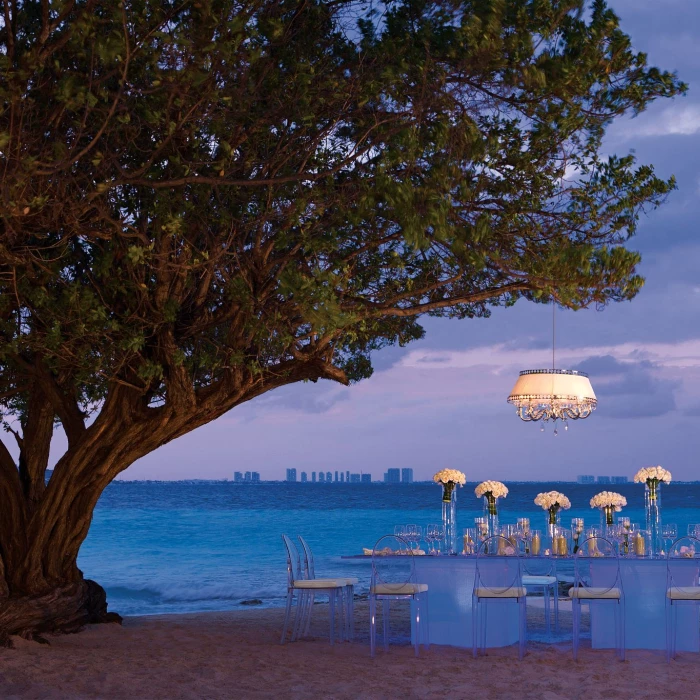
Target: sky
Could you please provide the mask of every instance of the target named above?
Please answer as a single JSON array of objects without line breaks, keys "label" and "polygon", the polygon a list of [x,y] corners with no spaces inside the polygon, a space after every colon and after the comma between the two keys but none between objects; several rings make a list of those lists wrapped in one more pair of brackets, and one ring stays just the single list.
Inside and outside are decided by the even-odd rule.
[{"label": "sky", "polygon": [[303,470],[370,472],[378,480],[388,467],[412,467],[416,479],[429,479],[439,468],[460,468],[470,480],[573,480],[579,474],[633,475],[639,467],[661,464],[678,480],[700,479],[700,240],[697,234],[700,204],[700,5],[699,0],[615,0],[611,2],[636,49],[646,52],[652,65],[675,71],[691,87],[686,97],[654,103],[644,114],[611,127],[604,152],[622,155],[634,151],[641,163],[652,163],[662,178],[675,174],[679,186],[663,207],[642,219],[630,246],[644,255],[640,271],[648,282],[635,300],[604,309],[557,312],[557,367],[588,371],[600,405],[588,420],[571,422],[568,432],[554,436],[550,424],[542,434],[539,423],[522,423],[506,400],[520,370],[551,366],[551,309],[523,301],[484,320],[425,320],[426,338],[409,346],[381,351],[372,358],[376,373],[370,379],[347,388],[328,382],[296,385],[277,390],[244,405],[135,463],[122,475],[123,479],[233,478],[233,471],[259,470],[263,479],[283,479],[287,466]]}]

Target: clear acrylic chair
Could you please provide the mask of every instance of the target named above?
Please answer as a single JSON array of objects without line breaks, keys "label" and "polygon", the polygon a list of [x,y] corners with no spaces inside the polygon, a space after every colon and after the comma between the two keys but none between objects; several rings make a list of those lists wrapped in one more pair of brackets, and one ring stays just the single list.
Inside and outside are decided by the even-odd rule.
[{"label": "clear acrylic chair", "polygon": [[[551,632],[551,608],[553,607],[554,617],[554,631],[559,632],[559,591],[556,564],[556,559],[541,557],[523,557],[521,561],[522,571],[522,584],[528,592],[541,590],[543,595],[546,630],[548,636]],[[553,606],[550,603],[553,599]]]},{"label": "clear acrylic chair", "polygon": [[341,604],[343,590],[347,587],[344,580],[328,579],[304,579],[302,575],[299,555],[296,547],[287,535],[282,535],[287,554],[287,570],[288,578],[286,608],[281,643],[285,643],[291,615],[292,602],[296,594],[297,600],[296,613],[291,634],[291,641],[296,640],[305,630],[304,624],[306,614],[310,617],[312,606],[308,605],[312,595],[328,595],[329,601],[330,641],[333,646],[335,639],[335,606]]},{"label": "clear acrylic chair", "polygon": [[678,609],[683,605],[700,605],[700,541],[695,535],[678,538],[671,546],[667,556],[667,585],[665,611],[666,619],[666,657],[668,662],[675,657],[676,652],[677,620]]},{"label": "clear acrylic chair", "polygon": [[388,652],[390,600],[410,600],[415,627],[414,640],[415,655],[419,656],[419,647],[422,643],[425,648],[429,649],[427,584],[416,583],[414,556],[407,542],[402,538],[392,535],[388,535],[379,539],[373,548],[371,581],[369,597],[370,609],[370,654],[374,658],[376,647],[376,624],[377,602],[381,601],[383,605],[382,613],[384,650]]},{"label": "clear acrylic chair", "polygon": [[572,602],[573,624],[573,657],[576,661],[578,656],[582,604],[610,605],[614,611],[615,637],[616,652],[622,662],[625,658],[625,601],[618,555],[615,545],[606,538],[596,536],[586,538],[582,543],[574,560],[574,586],[568,591]]},{"label": "clear acrylic chair", "polygon": [[[359,579],[348,577],[335,577],[335,580],[343,581],[345,585],[342,594],[343,602],[341,611],[343,616],[345,637],[348,641],[354,638],[354,585],[357,585]],[[297,535],[302,548],[304,562],[302,572],[305,579],[310,580],[316,580],[314,558],[312,550],[303,536]],[[304,634],[308,635],[310,624],[310,610],[314,603],[315,595],[311,590],[308,600],[306,604]]]},{"label": "clear acrylic chair", "polygon": [[526,602],[527,592],[522,582],[522,573],[520,557],[517,546],[513,546],[512,541],[501,535],[495,535],[487,538],[480,543],[476,556],[474,585],[472,599],[472,621],[473,657],[477,657],[479,648],[484,655],[486,647],[488,603],[495,602],[512,601],[517,605],[519,620],[519,659],[523,659],[526,642]]}]

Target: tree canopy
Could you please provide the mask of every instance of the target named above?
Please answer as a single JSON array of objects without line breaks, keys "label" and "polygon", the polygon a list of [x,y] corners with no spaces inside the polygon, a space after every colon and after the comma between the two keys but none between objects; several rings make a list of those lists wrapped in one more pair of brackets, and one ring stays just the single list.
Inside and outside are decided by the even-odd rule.
[{"label": "tree canopy", "polygon": [[[21,448],[19,464],[0,446],[0,488],[14,505],[6,511],[31,540],[52,518],[67,517],[74,530],[60,542],[76,554],[98,494],[116,474],[142,455],[268,390],[296,381],[325,378],[347,383],[370,375],[372,351],[421,337],[420,314],[473,318],[523,298],[577,308],[633,298],[643,282],[635,271],[640,256],[625,247],[643,210],[657,206],[675,185],[629,155],[603,157],[601,143],[610,121],[686,90],[673,74],[648,66],[603,0],[402,0],[377,4],[353,0],[40,0],[4,0],[0,26],[0,394],[4,415]],[[55,420],[65,429],[69,445],[43,495],[49,443]],[[44,562],[44,580],[58,574]]]}]

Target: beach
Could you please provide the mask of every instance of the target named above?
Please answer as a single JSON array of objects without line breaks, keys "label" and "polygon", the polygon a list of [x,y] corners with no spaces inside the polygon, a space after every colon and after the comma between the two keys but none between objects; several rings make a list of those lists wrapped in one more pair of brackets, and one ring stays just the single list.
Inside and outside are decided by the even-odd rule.
[{"label": "beach", "polygon": [[[279,645],[283,610],[257,609],[174,615],[127,617],[122,624],[91,625],[78,634],[50,637],[48,646],[13,637],[15,648],[3,650],[0,666],[0,697],[4,700],[85,698],[174,700],[196,698],[450,698],[565,700],[655,699],[666,697],[681,700],[698,698],[697,681],[700,664],[699,654],[682,653],[668,666],[663,652],[630,650],[626,662],[620,663],[612,650],[590,650],[590,642],[584,639],[578,663],[572,660],[570,640],[570,612],[562,608],[560,643],[529,642],[526,658],[519,663],[515,647],[488,650],[487,656],[473,659],[470,650],[434,645],[417,659],[408,643],[408,614],[398,606],[392,619],[392,644],[387,654],[380,647],[374,660],[369,655],[367,602],[358,600],[355,611],[357,640],[332,646],[328,644],[326,607],[320,604],[315,610],[310,639]],[[541,609],[528,603],[528,625],[535,630],[541,626]]]}]

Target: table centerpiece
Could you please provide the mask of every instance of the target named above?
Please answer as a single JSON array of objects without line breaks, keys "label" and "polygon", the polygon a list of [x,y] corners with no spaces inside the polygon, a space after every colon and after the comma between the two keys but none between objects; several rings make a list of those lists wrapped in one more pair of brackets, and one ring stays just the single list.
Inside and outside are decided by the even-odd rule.
[{"label": "table centerpiece", "polygon": [[466,475],[460,471],[452,469],[444,469],[434,474],[433,481],[442,485],[443,490],[442,501],[442,519],[445,532],[445,541],[448,554],[455,554],[457,550],[456,500],[456,487],[458,483],[462,487],[466,482]]},{"label": "table centerpiece", "polygon": [[505,498],[508,493],[508,488],[501,482],[488,480],[481,483],[475,488],[475,493],[478,498],[483,497],[484,503],[484,513],[487,519],[489,532],[489,536],[494,536],[499,534],[498,521],[498,509],[497,502],[499,498]]},{"label": "table centerpiece", "polygon": [[623,506],[627,505],[626,498],[617,492],[604,491],[594,496],[590,501],[591,508],[596,508],[600,510],[601,516],[601,527],[604,537],[610,539],[610,529],[615,525],[615,513],[621,511]]},{"label": "table centerpiece", "polygon": [[539,493],[533,502],[547,512],[547,531],[550,540],[553,540],[555,528],[560,525],[560,514],[561,510],[569,509],[571,506],[570,500],[562,493],[554,491]]},{"label": "table centerpiece", "polygon": [[645,483],[645,505],[646,529],[649,533],[651,556],[657,556],[663,553],[662,526],[660,496],[660,487],[662,483],[670,483],[672,479],[671,472],[659,466],[641,468],[634,476],[634,483]]}]

